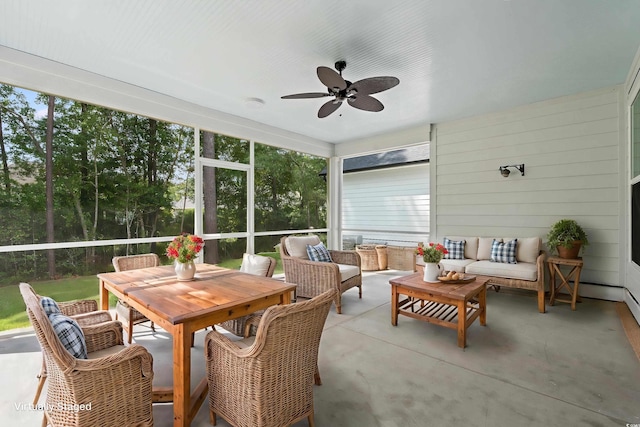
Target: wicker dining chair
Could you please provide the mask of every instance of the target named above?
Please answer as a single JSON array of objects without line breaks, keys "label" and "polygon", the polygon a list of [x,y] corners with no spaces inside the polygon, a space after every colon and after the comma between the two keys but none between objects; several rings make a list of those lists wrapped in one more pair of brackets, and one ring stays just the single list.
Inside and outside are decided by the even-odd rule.
[{"label": "wicker dining chair", "polygon": [[[93,325],[112,321],[111,314],[107,311],[99,311],[97,301],[93,300],[73,300],[75,301],[58,302],[58,306],[63,314],[77,321],[81,327]],[[38,380],[38,385],[33,402],[34,407],[38,403],[47,375],[45,359],[43,354],[42,366],[40,372],[37,376]]]},{"label": "wicker dining chair", "polygon": [[[277,263],[276,259],[272,257],[245,253],[243,256],[243,260],[239,271],[250,274],[267,277],[272,277]],[[247,321],[251,315],[247,315],[236,319],[226,321],[218,325],[226,330],[238,336],[248,336],[251,330],[245,331],[247,325]]]},{"label": "wicker dining chair", "polygon": [[152,381],[153,377],[152,358],[145,348],[135,344],[126,347],[123,342],[122,324],[118,321],[103,322],[93,325],[81,326],[85,341],[88,359],[76,358],[65,347],[56,333],[41,303],[41,299],[28,283],[21,283],[19,287],[26,306],[28,315],[44,355],[47,368],[48,383],[46,401],[44,405],[43,427],[48,423],[54,426],[153,426],[152,405]]},{"label": "wicker dining chair", "polygon": [[[120,256],[112,258],[112,263],[116,272],[152,267],[160,266],[160,259],[158,255],[153,253],[145,254],[125,256]],[[131,345],[133,332],[133,325],[150,320],[123,301],[119,300],[116,305],[115,316],[116,320],[123,318],[123,328],[127,334],[127,342]],[[155,332],[154,322],[151,322],[151,330]]]},{"label": "wicker dining chair", "polygon": [[302,297],[311,298],[321,294],[328,289],[333,288],[337,290],[335,298],[336,311],[339,315],[342,311],[341,300],[342,293],[354,287],[359,287],[359,298],[362,298],[362,282],[361,259],[357,251],[347,251],[329,250],[332,262],[325,262],[311,261],[307,254],[306,245],[316,245],[321,242],[318,236],[314,235],[307,236],[290,236],[281,238],[280,251],[286,282],[297,284],[296,297]]},{"label": "wicker dining chair", "polygon": [[205,339],[205,348],[210,410],[210,422],[215,426],[217,414],[236,427],[288,426],[307,417],[310,426],[314,426],[313,397],[313,388],[317,365],[319,345],[325,321],[337,290],[331,289],[316,297],[303,302],[269,307],[262,316],[253,343],[245,348],[216,331],[209,332]]}]

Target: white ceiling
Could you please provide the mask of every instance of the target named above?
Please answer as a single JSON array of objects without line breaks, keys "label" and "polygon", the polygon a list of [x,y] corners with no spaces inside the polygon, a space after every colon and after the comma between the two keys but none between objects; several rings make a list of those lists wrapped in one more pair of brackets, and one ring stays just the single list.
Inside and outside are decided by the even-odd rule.
[{"label": "white ceiling", "polygon": [[[0,4],[0,45],[227,113],[326,142],[339,143],[467,117],[624,82],[640,42],[640,2],[636,0],[240,0],[122,0],[100,1],[72,0],[3,0]],[[352,81],[374,76],[397,76],[401,83],[396,87],[375,95],[386,107],[381,113],[365,112],[345,105],[326,119],[317,119],[317,110],[328,99],[282,100],[281,95],[326,90],[316,76],[316,66],[331,66],[340,59],[348,61],[343,76]],[[257,109],[247,103],[248,98],[261,98],[265,104]]]}]

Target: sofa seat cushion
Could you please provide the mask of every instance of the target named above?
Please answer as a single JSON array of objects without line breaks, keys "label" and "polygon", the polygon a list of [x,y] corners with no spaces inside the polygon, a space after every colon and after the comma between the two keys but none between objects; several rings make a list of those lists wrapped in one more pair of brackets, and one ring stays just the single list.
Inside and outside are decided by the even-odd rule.
[{"label": "sofa seat cushion", "polygon": [[443,268],[446,271],[465,272],[466,267],[471,264],[478,261],[471,259],[455,260],[457,259],[442,259],[440,263],[439,263]]},{"label": "sofa seat cushion", "polygon": [[515,264],[499,263],[488,261],[477,261],[466,266],[465,273],[470,274],[507,278],[531,281],[537,281],[537,266],[533,263],[521,263]]},{"label": "sofa seat cushion", "polygon": [[341,278],[341,282],[343,282],[351,278],[359,275],[360,274],[360,270],[358,266],[343,264],[335,264],[338,266]]}]

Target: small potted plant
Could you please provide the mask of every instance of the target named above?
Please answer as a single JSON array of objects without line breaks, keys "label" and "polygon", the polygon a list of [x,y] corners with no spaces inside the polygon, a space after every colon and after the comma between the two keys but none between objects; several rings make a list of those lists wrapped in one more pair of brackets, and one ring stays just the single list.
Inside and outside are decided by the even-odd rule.
[{"label": "small potted plant", "polygon": [[559,257],[573,259],[577,258],[581,247],[585,247],[589,244],[587,235],[580,225],[575,220],[567,219],[561,219],[552,226],[547,235],[547,246],[552,251],[557,250]]}]

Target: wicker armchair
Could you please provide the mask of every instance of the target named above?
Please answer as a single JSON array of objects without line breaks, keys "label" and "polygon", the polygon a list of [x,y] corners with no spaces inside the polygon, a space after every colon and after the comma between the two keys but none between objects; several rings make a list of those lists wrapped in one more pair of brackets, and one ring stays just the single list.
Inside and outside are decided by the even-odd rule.
[{"label": "wicker armchair", "polygon": [[[160,266],[160,260],[157,254],[147,254],[113,257],[112,262],[116,272],[152,267]],[[123,328],[127,333],[127,341],[131,345],[134,324],[150,321],[138,311],[131,307],[123,301],[118,301],[116,305],[116,319],[123,318]],[[155,332],[154,322],[151,322],[151,329]]]},{"label": "wicker armchair", "polygon": [[313,387],[317,364],[319,345],[324,324],[337,290],[331,289],[308,301],[269,307],[262,316],[253,345],[243,348],[216,331],[207,333],[205,347],[211,423],[216,425],[216,415],[220,416],[236,427],[287,426],[306,418],[313,427]]},{"label": "wicker armchair", "polygon": [[291,236],[281,238],[280,251],[286,282],[297,284],[296,296],[312,298],[321,294],[329,289],[336,289],[335,303],[337,313],[341,314],[341,294],[353,287],[359,287],[359,297],[362,298],[362,284],[361,261],[360,256],[354,251],[345,251],[329,250],[333,262],[318,262],[309,260],[306,251],[306,244],[314,245],[321,242],[318,236],[313,235],[301,237]]},{"label": "wicker armchair", "polygon": [[33,290],[29,284],[20,283],[20,291],[26,305],[28,314],[45,357],[49,381],[44,412],[43,426],[47,424],[65,426],[149,426],[153,426],[152,405],[152,358],[145,348],[135,344],[127,347],[123,345],[122,324],[116,321],[82,327],[88,352],[89,359],[76,359],[66,349],[56,334],[40,302],[40,298]]},{"label": "wicker armchair", "polygon": [[[111,315],[106,311],[98,311],[97,301],[93,300],[74,300],[76,301],[59,302],[58,305],[63,314],[72,318],[78,322],[81,327],[93,325],[112,321]],[[43,353],[43,358],[41,371],[37,376],[38,380],[38,386],[34,397],[33,406],[37,405],[45,382],[47,377],[46,365]]]},{"label": "wicker armchair", "polygon": [[[254,255],[245,253],[243,259],[240,271],[250,274],[258,275],[272,278],[277,262],[275,258],[258,255]],[[248,318],[252,315],[248,315],[235,319],[226,321],[218,325],[226,330],[238,336],[248,336],[251,330],[245,331]]]}]

